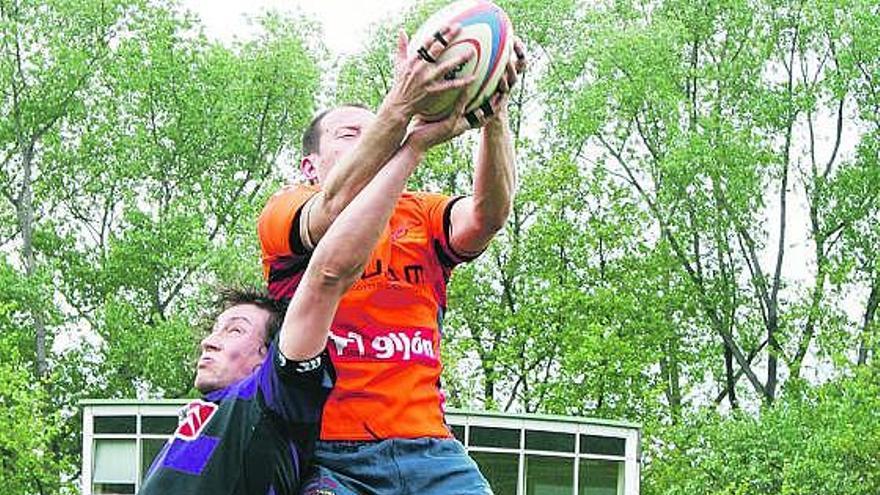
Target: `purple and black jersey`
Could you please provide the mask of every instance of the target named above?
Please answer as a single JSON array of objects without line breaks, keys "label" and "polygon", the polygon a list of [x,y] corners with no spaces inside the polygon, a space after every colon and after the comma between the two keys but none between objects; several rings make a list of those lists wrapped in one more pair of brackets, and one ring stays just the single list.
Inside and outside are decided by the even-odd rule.
[{"label": "purple and black jersey", "polygon": [[280,495],[297,494],[311,456],[320,427],[321,411],[334,382],[332,366],[325,354],[304,363],[290,362],[279,352],[277,338],[271,345],[265,361],[257,371],[245,379],[190,403],[181,410],[181,419],[177,430],[153,462],[140,491],[140,495],[177,494]]}]

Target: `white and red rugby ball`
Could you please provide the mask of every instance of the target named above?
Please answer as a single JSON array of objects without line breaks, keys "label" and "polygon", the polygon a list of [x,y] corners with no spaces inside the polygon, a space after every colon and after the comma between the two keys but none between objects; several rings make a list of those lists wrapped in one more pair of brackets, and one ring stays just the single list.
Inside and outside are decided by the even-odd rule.
[{"label": "white and red rugby ball", "polygon": [[410,56],[414,56],[422,46],[447,24],[459,23],[463,29],[453,40],[447,40],[449,45],[436,62],[442,63],[468,51],[473,51],[475,55],[467,62],[449,72],[445,77],[449,79],[476,75],[475,80],[464,89],[456,91],[448,91],[437,95],[428,107],[420,116],[427,121],[441,120],[450,114],[461,91],[467,91],[466,113],[473,111],[488,101],[497,88],[513,50],[513,29],[507,14],[498,6],[488,0],[459,0],[448,5],[431,16],[410,39],[408,50]]}]

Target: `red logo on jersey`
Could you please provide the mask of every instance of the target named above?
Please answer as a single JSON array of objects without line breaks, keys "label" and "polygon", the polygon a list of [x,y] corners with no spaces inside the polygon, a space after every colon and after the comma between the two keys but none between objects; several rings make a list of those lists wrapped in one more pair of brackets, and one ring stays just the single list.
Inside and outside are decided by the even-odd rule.
[{"label": "red logo on jersey", "polygon": [[196,400],[187,405],[181,413],[181,419],[178,427],[175,433],[175,437],[187,441],[191,441],[196,439],[219,407],[215,403]]}]

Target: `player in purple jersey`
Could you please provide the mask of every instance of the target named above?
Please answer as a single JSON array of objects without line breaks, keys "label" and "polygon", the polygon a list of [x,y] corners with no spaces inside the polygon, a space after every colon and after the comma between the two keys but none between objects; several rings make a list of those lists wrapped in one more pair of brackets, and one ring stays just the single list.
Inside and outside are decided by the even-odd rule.
[{"label": "player in purple jersey", "polygon": [[333,382],[332,366],[323,351],[340,298],[363,272],[369,256],[384,228],[410,174],[429,147],[447,140],[469,128],[463,116],[465,100],[460,98],[452,117],[440,122],[421,125],[413,129],[391,159],[339,215],[315,249],[298,289],[287,308],[276,336],[271,337],[280,315],[269,300],[261,297],[235,297],[217,319],[211,334],[203,339],[195,384],[204,397],[187,405],[181,412],[181,421],[174,435],[153,462],[140,494],[218,494],[279,495],[297,493],[318,430],[322,407]]}]

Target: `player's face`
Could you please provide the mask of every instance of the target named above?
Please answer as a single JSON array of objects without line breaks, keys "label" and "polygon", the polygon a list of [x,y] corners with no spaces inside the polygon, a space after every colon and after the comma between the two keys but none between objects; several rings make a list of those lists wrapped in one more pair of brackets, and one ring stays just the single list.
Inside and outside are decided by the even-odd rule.
[{"label": "player's face", "polygon": [[266,353],[265,338],[270,312],[250,304],[242,304],[227,309],[218,317],[211,333],[202,340],[200,345],[201,353],[197,365],[195,385],[200,392],[205,393],[226,387],[248,376],[260,366]]},{"label": "player's face", "polygon": [[315,165],[319,183],[323,183],[329,172],[342,156],[351,151],[359,141],[365,128],[374,121],[376,117],[374,113],[366,109],[355,107],[340,107],[327,114],[321,121],[321,131],[319,145],[319,151],[316,156]]}]

